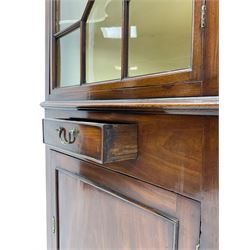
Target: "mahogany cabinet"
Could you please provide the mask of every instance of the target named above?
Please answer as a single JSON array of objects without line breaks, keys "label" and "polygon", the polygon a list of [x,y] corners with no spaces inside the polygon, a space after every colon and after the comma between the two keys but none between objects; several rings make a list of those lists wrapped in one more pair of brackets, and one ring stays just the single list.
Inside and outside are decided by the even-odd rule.
[{"label": "mahogany cabinet", "polygon": [[43,122],[43,140],[46,145],[46,152],[48,249],[72,250],[93,249],[177,249],[184,250],[195,249],[214,250],[218,248],[218,1],[185,0],[46,0],[46,100],[42,104],[45,110],[45,118]]}]

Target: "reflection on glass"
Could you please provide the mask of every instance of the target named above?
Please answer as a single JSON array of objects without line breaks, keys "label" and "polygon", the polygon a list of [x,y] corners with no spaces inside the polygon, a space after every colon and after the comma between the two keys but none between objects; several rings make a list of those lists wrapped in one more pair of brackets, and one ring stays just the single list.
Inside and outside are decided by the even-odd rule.
[{"label": "reflection on glass", "polygon": [[94,4],[89,17],[87,21],[86,34],[86,82],[95,82],[108,80],[117,79],[121,77],[121,37],[122,15],[122,0],[95,0]]},{"label": "reflection on glass", "polygon": [[61,0],[56,2],[57,6],[56,8],[57,10],[57,19],[56,30],[58,31],[62,30],[80,20],[84,11],[87,1],[88,0]]},{"label": "reflection on glass", "polygon": [[64,36],[58,40],[58,53],[58,62],[57,75],[58,79],[59,87],[64,87],[68,86],[79,85],[80,83],[80,31],[78,28],[77,30],[70,33],[65,36]]},{"label": "reflection on glass", "polygon": [[131,34],[129,40],[129,76],[134,76],[161,72],[187,68],[191,67],[192,43],[192,32],[193,10],[193,0],[130,0],[130,16],[129,21]]}]

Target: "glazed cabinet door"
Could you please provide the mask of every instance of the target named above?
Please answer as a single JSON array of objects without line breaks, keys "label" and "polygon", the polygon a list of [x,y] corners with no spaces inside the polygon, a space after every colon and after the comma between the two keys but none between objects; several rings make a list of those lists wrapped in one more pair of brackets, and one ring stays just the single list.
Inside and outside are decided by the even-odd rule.
[{"label": "glazed cabinet door", "polygon": [[142,182],[133,178],[129,177],[104,169],[100,167],[48,149],[47,155],[49,163],[47,169],[48,193],[48,249],[72,250],[93,249],[156,249],[195,249],[199,243],[200,225],[200,203],[181,196]]},{"label": "glazed cabinet door", "polygon": [[183,96],[198,96],[202,94],[203,58],[203,44],[204,28],[201,20],[205,1],[199,0],[81,0],[47,0],[47,44],[49,57],[47,58],[48,72],[48,99],[53,101],[58,100],[133,98],[143,98]]}]

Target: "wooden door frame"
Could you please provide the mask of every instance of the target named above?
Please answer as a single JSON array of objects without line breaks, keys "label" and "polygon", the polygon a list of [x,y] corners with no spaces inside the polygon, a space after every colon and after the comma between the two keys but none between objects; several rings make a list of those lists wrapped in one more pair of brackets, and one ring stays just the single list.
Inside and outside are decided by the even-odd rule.
[{"label": "wooden door frame", "polygon": [[[202,31],[200,27],[201,7],[205,0],[195,0],[194,10],[194,43],[193,70],[188,69],[177,71],[172,71],[163,73],[127,78],[125,69],[127,64],[127,58],[123,55],[122,72],[122,79],[112,81],[86,84],[79,86],[73,87],[55,88],[55,83],[53,80],[54,70],[52,66],[55,65],[55,57],[52,52],[56,49],[53,40],[54,25],[53,0],[46,0],[46,83],[46,100],[54,101],[63,100],[74,100],[115,99],[149,98],[164,97],[180,97],[214,95],[218,94],[218,27],[218,1],[207,1],[207,27]],[[123,9],[124,16],[123,23],[123,27],[128,27],[128,1],[125,1]],[[123,28],[123,39],[122,54],[126,55],[127,47],[126,38],[128,30]]]}]

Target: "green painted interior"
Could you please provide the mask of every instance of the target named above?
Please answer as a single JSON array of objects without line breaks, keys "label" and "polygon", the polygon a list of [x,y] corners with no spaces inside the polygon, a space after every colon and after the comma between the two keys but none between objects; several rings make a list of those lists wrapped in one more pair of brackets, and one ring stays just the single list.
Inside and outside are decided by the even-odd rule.
[{"label": "green painted interior", "polygon": [[[129,19],[130,29],[137,32],[130,32],[129,43],[129,75],[130,77],[182,69],[191,68],[192,54],[192,44],[193,0],[130,0],[130,17]],[[122,15],[122,0],[96,0],[93,7],[87,22],[86,49],[86,79],[88,83],[118,79],[121,77],[121,37]],[[80,71],[80,58],[79,60],[80,49],[79,34],[70,34],[60,40],[64,39],[65,41],[61,42],[60,53],[60,86],[65,86],[76,85],[80,83]],[[73,0],[74,4],[69,6],[76,8],[75,12],[71,10],[70,12],[75,14],[69,14],[67,10],[62,11],[62,4],[61,7],[62,17],[67,18],[81,16],[83,9],[78,6],[85,6],[85,1]],[[60,0],[65,3],[70,0]],[[68,36],[72,38],[66,38]]]},{"label": "green painted interior", "polygon": [[56,15],[58,19],[56,24],[57,30],[58,31],[62,30],[73,24],[78,21],[81,17],[85,8],[87,1],[88,0],[61,0],[59,1],[57,0],[58,7],[57,9],[57,13]]},{"label": "green painted interior", "polygon": [[78,28],[77,30],[72,32],[65,36],[59,39],[57,44],[58,48],[58,82],[60,87],[64,87],[78,85],[80,84],[80,31]]}]

